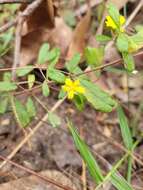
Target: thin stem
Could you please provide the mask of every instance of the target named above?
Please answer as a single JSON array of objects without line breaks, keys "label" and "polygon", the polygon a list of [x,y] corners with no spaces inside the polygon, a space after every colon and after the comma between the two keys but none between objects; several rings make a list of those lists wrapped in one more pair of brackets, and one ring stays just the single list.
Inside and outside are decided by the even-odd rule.
[{"label": "thin stem", "polygon": [[128,183],[131,183],[132,169],[132,163],[133,159],[132,156],[129,156],[128,158],[128,162],[127,175],[127,179]]},{"label": "thin stem", "polygon": [[27,3],[32,3],[34,1],[32,0],[0,0],[0,4],[14,4],[25,3],[29,4]]}]

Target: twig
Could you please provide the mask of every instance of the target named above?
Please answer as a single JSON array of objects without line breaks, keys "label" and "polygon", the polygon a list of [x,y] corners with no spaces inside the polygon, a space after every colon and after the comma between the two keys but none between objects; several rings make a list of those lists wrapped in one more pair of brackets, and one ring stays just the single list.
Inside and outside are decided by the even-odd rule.
[{"label": "twig", "polygon": [[[10,98],[11,107],[14,115],[19,127],[22,131],[26,138],[27,134],[27,132],[23,127],[21,124],[21,122],[20,122],[18,114],[15,106],[14,98],[12,95]],[[31,149],[31,144],[29,140],[28,143],[28,144]]]},{"label": "twig", "polygon": [[116,170],[119,169],[119,168],[124,161],[126,160],[129,153],[127,153],[112,167],[112,165],[108,164],[109,169],[110,169],[109,173],[105,176],[103,180],[94,190],[100,190],[101,187],[108,181],[109,181],[109,180],[113,173],[114,175],[115,171],[118,175],[119,176],[121,176],[119,172]]},{"label": "twig", "polygon": [[20,18],[20,17],[24,17],[25,20],[29,15],[31,15],[36,8],[40,5],[43,0],[35,0],[34,2],[27,6],[27,8],[19,15],[15,18],[15,20],[9,22],[4,25],[0,28],[0,33],[1,33],[12,27],[12,26],[16,25]]},{"label": "twig", "polygon": [[[114,139],[110,137],[110,138],[105,135],[104,134],[101,130],[97,129],[101,136],[104,136],[102,137],[106,138],[107,141],[114,146],[119,149],[125,152],[126,153],[130,152],[123,146]],[[143,166],[143,162],[140,157],[139,159],[138,157],[139,155],[138,154],[134,152],[135,153],[132,153],[130,154],[134,160],[140,164],[142,166]]]},{"label": "twig", "polygon": [[[12,152],[8,155],[7,160],[6,160],[2,163],[0,164],[0,168],[1,168],[8,162],[6,161],[12,159],[15,155],[28,140],[33,136],[38,129],[42,126],[43,122],[47,121],[49,113],[46,113],[45,115],[39,122],[31,132],[20,142]],[[64,98],[63,99],[58,101],[53,107],[50,111],[53,112],[62,104],[66,97]]]},{"label": "twig", "polygon": [[[122,62],[124,60],[121,58],[119,59],[118,59],[114,61],[107,64],[105,64],[95,68],[96,69],[91,69],[86,72],[87,71],[78,74],[75,76],[79,75],[86,74],[86,73],[95,71],[103,69],[109,66],[111,66]],[[8,67],[10,68],[0,68],[0,72],[14,70],[15,69],[16,70],[20,70],[30,68],[27,66],[19,66],[21,67],[14,68]],[[42,68],[39,66],[34,66],[31,68],[36,69],[47,69],[47,67],[42,67]],[[139,51],[141,52],[135,54],[135,55],[132,56],[136,57],[142,55],[143,55],[143,51]],[[68,72],[62,71],[60,71],[66,74],[68,74]]]},{"label": "twig", "polygon": [[[15,39],[15,44],[14,59],[14,63],[12,68],[17,68],[19,66],[20,62],[20,56],[21,42],[21,37],[23,36],[21,36],[23,24],[24,22],[24,17],[19,17],[19,19],[17,25]],[[15,80],[16,76],[16,70],[14,69],[12,69],[12,80]]]},{"label": "twig", "polygon": [[67,190],[73,190],[73,189],[69,187],[59,183],[60,182],[57,182],[54,180],[47,177],[41,175],[28,168],[14,162],[10,160],[9,160],[6,158],[0,155],[0,159],[9,163],[16,167],[25,171],[41,179],[46,182],[50,183],[62,189]]},{"label": "twig", "polygon": [[[107,64],[102,65],[97,67],[94,69],[90,69],[89,67],[87,68],[88,70],[83,71],[85,72],[79,73],[73,76],[78,76],[90,73],[94,71],[100,70],[113,65],[118,64],[123,62],[123,59],[121,58],[119,59],[118,59],[114,61]],[[142,51],[138,53],[132,56],[136,57],[139,56],[143,54],[143,51]]]},{"label": "twig", "polygon": [[16,24],[18,20],[18,18],[17,18],[14,20],[10,21],[1,27],[0,28],[0,34],[4,32]]},{"label": "twig", "polygon": [[[87,182],[86,169],[86,164],[84,160],[82,158],[82,173],[81,178],[82,182],[83,190],[87,190]],[[84,129],[82,128],[80,128],[80,135],[83,139],[84,137]]]},{"label": "twig", "polygon": [[[83,5],[78,9],[75,11],[75,16],[79,16],[87,11],[88,7],[88,6],[89,5],[85,4]],[[90,4],[90,6],[91,8],[101,3],[102,3],[103,0],[92,0]]]},{"label": "twig", "polygon": [[140,1],[137,6],[132,13],[128,18],[125,24],[125,27],[127,27],[132,21],[136,15],[143,5],[143,0],[140,0]]},{"label": "twig", "polygon": [[34,1],[32,0],[0,0],[0,4],[9,4],[22,3],[30,3]]}]

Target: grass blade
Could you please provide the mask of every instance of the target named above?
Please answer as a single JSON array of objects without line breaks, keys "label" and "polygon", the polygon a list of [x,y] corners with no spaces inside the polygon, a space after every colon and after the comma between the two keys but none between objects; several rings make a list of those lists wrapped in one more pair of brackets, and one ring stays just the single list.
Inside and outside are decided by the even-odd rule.
[{"label": "grass blade", "polygon": [[133,144],[132,136],[129,128],[127,119],[121,106],[119,106],[118,105],[117,110],[119,121],[120,127],[123,139],[125,145],[128,150],[132,150]]},{"label": "grass blade", "polygon": [[[126,147],[129,151],[133,152],[133,142],[131,133],[130,128],[129,128],[127,119],[121,106],[118,106],[117,110],[119,121],[121,131],[124,143]],[[130,156],[129,155],[128,160],[127,176],[127,180],[130,184],[131,179],[132,167],[132,157]]]},{"label": "grass blade", "polygon": [[98,185],[96,189],[99,189],[106,181],[110,180],[113,185],[119,190],[132,190],[132,188],[128,182],[116,171],[117,169],[127,157],[128,155],[128,153],[122,157],[122,159],[118,161],[118,162],[114,167],[110,166],[111,167],[112,167],[111,171],[108,173],[106,177],[103,176],[100,168],[98,164],[90,151],[89,147],[86,144],[81,138],[78,133],[76,129],[73,127],[72,123],[68,121],[68,126],[72,135],[76,146],[79,151],[81,156],[84,160],[87,165],[87,167],[90,173],[94,180]]},{"label": "grass blade", "polygon": [[70,130],[70,132],[71,132],[76,146],[85,162],[86,163],[90,173],[96,183],[99,184],[102,182],[104,177],[103,177],[100,167],[99,168],[98,164],[91,153],[88,147],[85,143],[80,137],[78,134],[77,130],[73,127],[71,122],[68,121],[68,126]]}]

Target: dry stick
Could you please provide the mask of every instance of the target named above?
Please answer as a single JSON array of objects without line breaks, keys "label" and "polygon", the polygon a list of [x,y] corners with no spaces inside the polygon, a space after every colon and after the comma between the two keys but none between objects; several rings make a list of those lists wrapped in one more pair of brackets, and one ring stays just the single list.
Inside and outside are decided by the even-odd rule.
[{"label": "dry stick", "polygon": [[21,3],[30,3],[34,0],[0,0],[0,4],[8,4]]},{"label": "dry stick", "polygon": [[[75,11],[75,16],[79,16],[87,11],[88,7],[88,6],[89,5],[85,4],[83,5],[78,9]],[[91,8],[103,2],[103,0],[92,0],[90,4],[91,6]]]},{"label": "dry stick", "polygon": [[4,32],[5,31],[11,27],[15,25],[16,25],[19,20],[20,17],[24,17],[25,20],[26,18],[27,17],[32,14],[35,9],[40,5],[43,0],[35,0],[34,2],[27,6],[27,8],[19,15],[15,18],[15,20],[9,22],[4,25],[0,28],[0,33]]},{"label": "dry stick", "polygon": [[[21,123],[19,119],[17,111],[15,105],[14,98],[12,95],[10,98],[11,108],[12,106],[12,111],[15,117],[17,123],[19,127],[22,131],[25,137],[27,136],[27,132],[23,127],[21,124]],[[28,140],[28,144],[31,149],[31,145],[29,141]]]},{"label": "dry stick", "polygon": [[[26,66],[19,66],[21,67],[14,68],[10,67],[6,68],[0,68],[0,72],[5,71],[10,71],[15,69],[16,70],[28,69],[30,67]],[[32,66],[32,69],[47,69],[47,67],[42,67],[42,68],[38,66]]]},{"label": "dry stick", "polygon": [[10,21],[1,27],[0,28],[0,34],[4,32],[16,24],[18,20],[18,17],[15,18],[17,19]]},{"label": "dry stick", "polygon": [[14,166],[27,172],[41,179],[46,182],[50,183],[62,189],[67,190],[73,190],[73,189],[69,187],[59,183],[60,182],[56,182],[56,181],[52,179],[41,175],[28,168],[14,162],[10,160],[9,160],[6,158],[0,155],[0,159],[6,161]]},{"label": "dry stick", "polygon": [[[121,59],[118,59],[110,63],[106,64],[100,66],[95,68],[96,69],[85,70],[84,72],[80,73],[79,73],[73,76],[78,76],[90,73],[94,71],[100,70],[105,68],[116,64],[124,62],[123,61],[122,57]],[[139,56],[143,54],[143,51],[142,51],[138,53],[132,56],[136,57]]]},{"label": "dry stick", "polygon": [[[87,71],[85,71],[76,75],[73,76],[76,76],[86,74],[91,72],[103,69],[109,66],[111,66],[122,62],[124,60],[121,58],[119,59],[118,59],[114,61],[100,66],[95,68],[96,69],[91,69]],[[15,68],[8,67],[10,68],[0,68],[0,72],[4,71],[8,71],[16,69],[14,70],[18,70],[30,68],[27,66],[23,66]],[[140,51],[140,52],[132,56],[136,57],[139,56],[143,54],[143,51]],[[41,67],[37,66],[33,66],[33,69],[41,69]],[[42,68],[45,69],[47,69],[47,67]],[[63,73],[67,74],[69,73],[65,72]]]},{"label": "dry stick", "polygon": [[[24,22],[24,17],[19,17],[19,19],[17,24],[16,33],[15,40],[15,44],[14,59],[14,63],[12,68],[17,68],[19,66],[20,62],[20,56],[21,42],[21,37],[23,36],[21,36],[23,24]],[[16,70],[14,69],[12,69],[12,80],[15,80],[16,78]]]},{"label": "dry stick", "polygon": [[[106,138],[107,141],[111,144],[117,148],[118,148],[123,151],[127,153],[128,153],[128,150],[114,139],[110,137],[110,138],[103,134],[103,132],[101,130],[97,129],[100,134],[101,135],[105,138]],[[138,159],[138,154],[136,153],[132,153],[131,155],[134,160],[136,160],[136,162],[137,162],[142,166],[143,166],[143,162],[139,157]]]},{"label": "dry stick", "polygon": [[[12,152],[8,155],[7,160],[6,160],[0,164],[0,168],[1,168],[8,162],[6,161],[12,159],[15,155],[28,140],[33,136],[38,129],[42,126],[43,122],[47,121],[49,113],[46,113],[44,117],[43,117],[32,131],[20,142]],[[55,104],[51,110],[51,112],[53,112],[62,104],[66,97],[64,99],[60,100]]]},{"label": "dry stick", "polygon": [[125,27],[127,27],[132,21],[137,14],[139,10],[140,10],[143,5],[143,0],[140,0],[140,1],[137,6],[132,13],[128,18],[125,24]]},{"label": "dry stick", "polygon": [[[87,190],[87,181],[86,168],[86,164],[84,160],[82,158],[82,173],[81,177],[83,188],[83,190]],[[80,128],[80,135],[83,139],[84,137],[84,129],[82,128]]]}]

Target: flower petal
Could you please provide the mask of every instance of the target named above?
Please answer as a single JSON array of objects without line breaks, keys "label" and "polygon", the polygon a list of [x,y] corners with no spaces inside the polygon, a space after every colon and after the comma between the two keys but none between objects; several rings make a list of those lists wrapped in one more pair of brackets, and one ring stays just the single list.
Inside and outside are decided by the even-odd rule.
[{"label": "flower petal", "polygon": [[106,20],[105,22],[107,27],[112,27],[110,28],[116,29],[117,27],[117,26],[113,20],[109,15],[108,17],[107,15]]},{"label": "flower petal", "polygon": [[73,99],[74,95],[74,91],[69,91],[68,94],[68,99]]},{"label": "flower petal", "polygon": [[122,26],[125,22],[126,20],[124,16],[120,15],[120,25]]},{"label": "flower petal", "polygon": [[62,88],[65,92],[68,92],[69,91],[69,87],[68,87],[65,85],[63,85]]},{"label": "flower petal", "polygon": [[83,94],[85,93],[85,88],[81,86],[80,86],[76,88],[76,92]]},{"label": "flower petal", "polygon": [[80,85],[80,81],[79,80],[75,80],[74,82],[74,86],[79,86]]},{"label": "flower petal", "polygon": [[73,85],[73,81],[69,78],[68,77],[65,81],[65,85],[72,86]]}]

